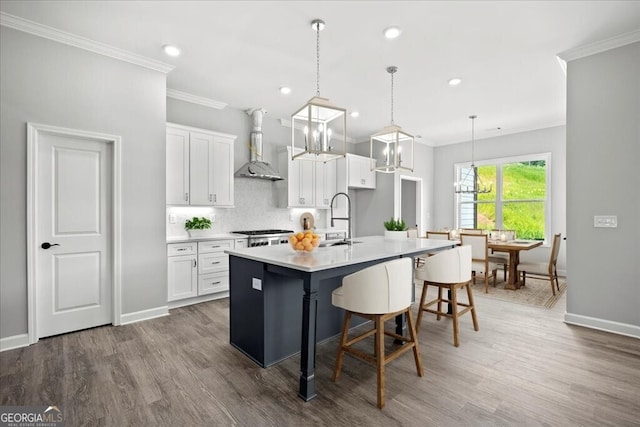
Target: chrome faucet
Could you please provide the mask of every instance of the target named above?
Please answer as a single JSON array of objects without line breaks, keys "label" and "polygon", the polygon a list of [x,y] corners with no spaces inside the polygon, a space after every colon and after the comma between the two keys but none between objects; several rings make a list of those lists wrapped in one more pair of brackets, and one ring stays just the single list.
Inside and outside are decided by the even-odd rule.
[{"label": "chrome faucet", "polygon": [[[352,245],[352,235],[353,237],[352,228],[351,205],[351,201],[349,195],[344,192],[337,192],[332,198],[330,204],[330,216],[331,214],[330,223],[331,227],[334,227],[334,220],[344,220],[348,221],[347,237],[345,240],[348,245]],[[347,217],[334,217],[333,210],[333,205],[335,198],[340,195],[344,195],[347,200]]]}]

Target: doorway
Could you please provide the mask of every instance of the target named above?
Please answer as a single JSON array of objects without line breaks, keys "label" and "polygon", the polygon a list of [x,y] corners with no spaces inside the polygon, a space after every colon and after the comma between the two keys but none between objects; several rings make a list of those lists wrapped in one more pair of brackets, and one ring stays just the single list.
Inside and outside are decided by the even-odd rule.
[{"label": "doorway", "polygon": [[423,235],[426,230],[423,230],[424,222],[423,217],[422,178],[418,178],[410,176],[400,176],[400,210],[401,216],[405,221],[408,228],[417,228],[419,235]]},{"label": "doorway", "polygon": [[28,127],[27,214],[27,268],[29,343],[35,343],[40,338],[106,324],[120,324],[120,137],[84,131],[29,123]]}]

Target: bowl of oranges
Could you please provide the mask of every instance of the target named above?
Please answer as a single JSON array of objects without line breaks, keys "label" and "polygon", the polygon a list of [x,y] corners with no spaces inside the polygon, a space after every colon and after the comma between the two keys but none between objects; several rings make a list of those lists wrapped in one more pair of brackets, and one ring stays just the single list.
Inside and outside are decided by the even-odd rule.
[{"label": "bowl of oranges", "polygon": [[304,252],[311,252],[319,245],[320,241],[320,236],[316,234],[309,230],[305,231],[296,233],[289,236],[289,242],[291,246],[295,251]]}]

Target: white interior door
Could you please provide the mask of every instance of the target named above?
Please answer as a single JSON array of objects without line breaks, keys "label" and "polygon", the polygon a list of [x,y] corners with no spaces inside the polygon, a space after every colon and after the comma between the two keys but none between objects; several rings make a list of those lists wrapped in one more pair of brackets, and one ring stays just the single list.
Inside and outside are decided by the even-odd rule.
[{"label": "white interior door", "polygon": [[35,199],[37,204],[35,227],[35,281],[37,337],[44,337],[105,324],[112,323],[113,259],[112,209],[113,197],[112,181],[113,167],[112,144],[92,138],[56,133],[40,133],[37,138],[36,187]]}]

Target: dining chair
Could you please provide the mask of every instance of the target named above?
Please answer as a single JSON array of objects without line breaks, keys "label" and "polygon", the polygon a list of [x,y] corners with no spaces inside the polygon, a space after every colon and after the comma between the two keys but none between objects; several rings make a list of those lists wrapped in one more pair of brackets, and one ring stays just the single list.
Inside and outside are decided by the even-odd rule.
[{"label": "dining chair", "polygon": [[448,231],[427,231],[426,233],[426,237],[432,239],[449,240],[450,238],[450,232]]},{"label": "dining chair", "polygon": [[[503,280],[506,281],[507,279],[507,273],[509,262],[509,254],[504,252],[494,252],[492,249],[489,255],[489,261],[497,264],[503,266]],[[505,239],[503,240],[510,241],[515,240],[516,236],[516,230],[506,230],[492,229],[491,234],[498,237],[494,237],[495,240],[501,240],[504,233]]]},{"label": "dining chair", "polygon": [[485,289],[485,293],[488,293],[489,279],[489,275],[493,276],[493,285],[496,286],[497,267],[496,263],[489,261],[488,246],[488,236],[485,234],[469,234],[461,233],[461,245],[468,245],[472,247],[472,273],[473,281],[474,285],[477,273],[484,273]]},{"label": "dining chair", "polygon": [[522,286],[526,285],[526,278],[527,276],[550,281],[551,288],[554,296],[555,296],[554,280],[555,281],[556,287],[559,291],[559,283],[557,271],[557,262],[561,241],[561,233],[554,234],[554,237],[549,261],[548,263],[520,262],[517,267],[518,275],[522,280]]},{"label": "dining chair", "polygon": [[[407,351],[413,350],[415,363],[418,376],[423,377],[423,369],[416,332],[411,310],[413,284],[413,272],[411,258],[401,258],[395,260],[377,264],[346,276],[342,279],[342,285],[332,292],[332,304],[345,310],[342,332],[333,377],[334,383],[338,380],[342,367],[345,352],[376,366],[377,376],[377,405],[381,410],[385,404],[385,365]],[[357,316],[373,321],[373,328],[350,339],[348,338],[351,316]],[[406,315],[408,338],[385,329],[385,322],[399,315]],[[371,335],[375,335],[375,344],[374,357],[352,346]],[[403,343],[390,353],[386,355],[384,339],[386,334]]]},{"label": "dining chair", "polygon": [[462,228],[461,230],[461,234],[486,234],[486,230],[482,229],[468,228]]},{"label": "dining chair", "polygon": [[[454,346],[459,347],[459,317],[467,312],[471,313],[473,324],[475,331],[479,330],[472,291],[470,284],[472,276],[472,246],[460,246],[449,250],[439,252],[426,259],[424,265],[415,272],[415,278],[423,281],[423,288],[418,311],[416,330],[420,330],[423,312],[436,313],[438,322],[444,316],[452,318],[453,326]],[[434,286],[438,288],[438,297],[431,301],[426,301],[429,286]],[[467,293],[468,303],[458,302],[457,291],[465,287]],[[443,301],[451,306],[451,313],[442,310]],[[448,298],[443,298],[443,289],[448,290]],[[428,308],[437,303],[437,310]],[[463,307],[462,311],[458,311],[459,307]]]}]

